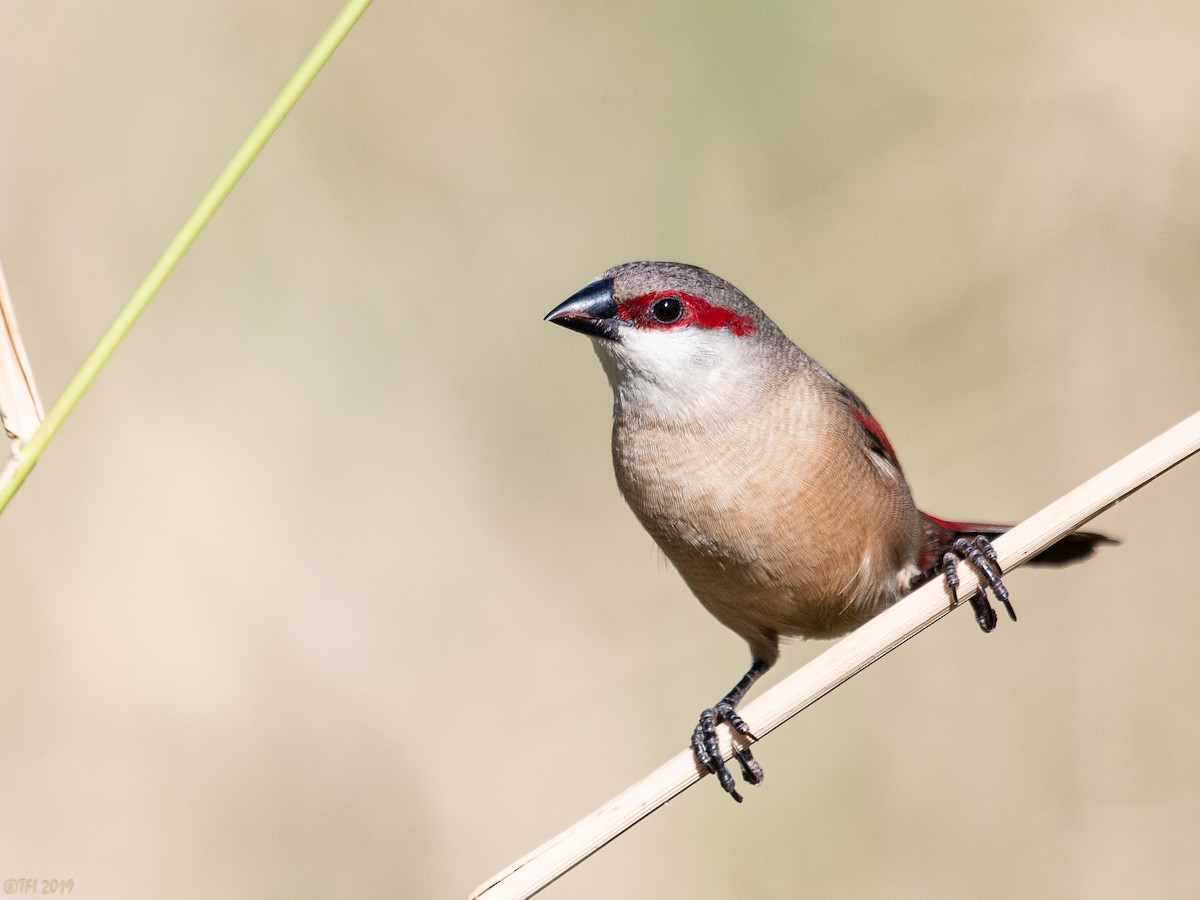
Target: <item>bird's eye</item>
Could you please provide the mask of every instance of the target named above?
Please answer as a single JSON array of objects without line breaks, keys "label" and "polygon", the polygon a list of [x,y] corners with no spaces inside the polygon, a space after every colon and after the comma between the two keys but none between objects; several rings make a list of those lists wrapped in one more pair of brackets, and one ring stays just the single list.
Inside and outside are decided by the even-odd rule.
[{"label": "bird's eye", "polygon": [[671,324],[679,320],[683,312],[683,305],[680,299],[676,297],[665,297],[656,301],[651,308],[651,313],[658,322],[665,324]]}]

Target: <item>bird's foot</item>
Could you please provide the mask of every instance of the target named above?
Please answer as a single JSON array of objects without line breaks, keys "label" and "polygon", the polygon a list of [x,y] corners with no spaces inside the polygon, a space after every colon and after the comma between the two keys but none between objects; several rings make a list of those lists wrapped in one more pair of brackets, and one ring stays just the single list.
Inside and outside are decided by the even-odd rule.
[{"label": "bird's foot", "polygon": [[981,534],[970,538],[960,536],[943,556],[942,567],[955,604],[959,604],[957,564],[964,562],[972,566],[981,578],[983,586],[969,598],[979,627],[986,633],[995,629],[997,622],[997,614],[988,599],[988,588],[1004,606],[1011,619],[1016,622],[1017,617],[1011,604],[1009,592],[1000,577],[1003,573],[994,549],[989,541]]},{"label": "bird's foot", "polygon": [[[732,704],[722,701],[715,706],[704,710],[692,735],[691,746],[694,757],[701,767],[717,777],[722,788],[739,804],[743,799],[736,789],[734,776],[729,771],[722,756],[716,732],[717,724],[724,720],[737,734],[753,740],[757,740],[743,719],[736,712]],[[754,759],[749,748],[734,743],[734,756],[738,761],[744,781],[753,786],[763,781],[763,771],[760,764]]]}]

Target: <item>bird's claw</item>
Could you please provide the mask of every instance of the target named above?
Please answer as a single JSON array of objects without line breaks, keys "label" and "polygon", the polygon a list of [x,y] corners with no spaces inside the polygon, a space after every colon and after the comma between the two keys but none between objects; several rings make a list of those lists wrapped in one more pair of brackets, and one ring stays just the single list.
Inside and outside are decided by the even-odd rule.
[{"label": "bird's claw", "polygon": [[958,594],[959,580],[957,573],[957,563],[965,562],[971,565],[979,575],[983,584],[969,599],[979,627],[986,633],[995,629],[997,622],[997,614],[988,599],[988,589],[1002,603],[1011,619],[1016,622],[1017,617],[1011,604],[1009,592],[1001,579],[1003,573],[996,553],[990,542],[983,535],[977,535],[972,538],[959,537],[943,557],[942,565],[955,607],[960,601]]},{"label": "bird's claw", "polygon": [[[736,789],[736,783],[722,756],[716,730],[718,723],[724,720],[736,733],[752,740],[757,740],[745,722],[735,711],[732,704],[723,702],[702,711],[691,739],[691,747],[694,757],[701,768],[716,776],[722,788],[739,804],[743,799]],[[748,747],[735,744],[733,753],[737,760],[745,782],[752,785],[760,784],[763,780],[763,771],[761,766],[754,758]]]}]

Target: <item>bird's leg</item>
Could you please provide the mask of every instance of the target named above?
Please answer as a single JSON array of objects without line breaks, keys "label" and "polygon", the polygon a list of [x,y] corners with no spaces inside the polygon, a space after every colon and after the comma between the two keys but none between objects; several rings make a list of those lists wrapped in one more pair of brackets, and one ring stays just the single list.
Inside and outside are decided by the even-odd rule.
[{"label": "bird's leg", "polygon": [[945,553],[942,560],[942,568],[956,606],[959,601],[957,590],[959,583],[957,568],[958,562],[967,562],[976,570],[985,585],[969,598],[979,626],[985,633],[993,630],[997,623],[997,616],[986,596],[988,587],[1003,605],[1012,620],[1018,620],[1011,604],[1009,592],[1001,580],[1002,571],[996,554],[990,542],[983,535],[977,535],[972,538],[961,537],[954,541],[950,550]]},{"label": "bird's leg", "polygon": [[[756,659],[737,685],[712,707],[703,710],[691,739],[691,747],[697,763],[704,769],[717,776],[722,788],[740,803],[742,798],[735,788],[735,781],[725,764],[721,754],[715,726],[723,720],[736,732],[752,740],[757,740],[743,719],[736,713],[735,708],[752,686],[770,667],[771,663]],[[740,766],[744,780],[755,786],[763,781],[763,772],[761,766],[753,757],[749,749],[734,743],[734,755]]]}]

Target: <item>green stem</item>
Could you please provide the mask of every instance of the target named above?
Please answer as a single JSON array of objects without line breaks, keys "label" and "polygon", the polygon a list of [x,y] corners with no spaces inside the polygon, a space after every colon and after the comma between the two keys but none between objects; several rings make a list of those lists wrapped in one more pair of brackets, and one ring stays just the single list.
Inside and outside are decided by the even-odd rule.
[{"label": "green stem", "polygon": [[370,4],[372,0],[350,0],[290,79],[160,256],[119,314],[86,357],[36,431],[21,449],[19,462],[10,479],[0,487],[0,513],[4,510],[54,436],[163,283],[227,197],[263,147]]}]

